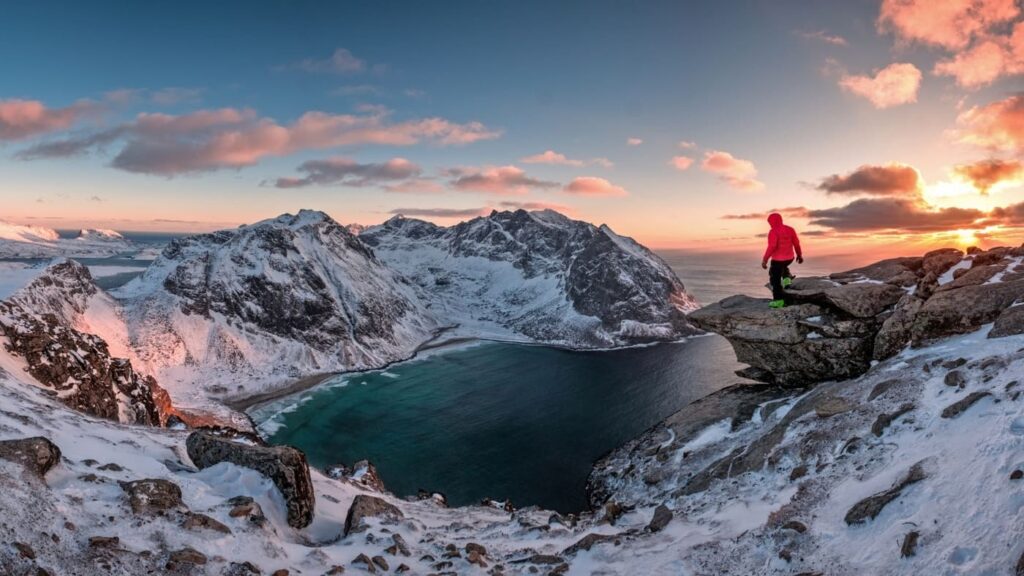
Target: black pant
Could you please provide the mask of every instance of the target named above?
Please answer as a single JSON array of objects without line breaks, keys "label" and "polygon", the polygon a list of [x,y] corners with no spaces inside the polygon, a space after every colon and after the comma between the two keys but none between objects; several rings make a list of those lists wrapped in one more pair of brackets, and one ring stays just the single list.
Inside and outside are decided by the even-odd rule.
[{"label": "black pant", "polygon": [[788,278],[792,277],[788,267],[793,261],[792,259],[780,261],[772,260],[769,267],[769,278],[774,300],[785,300],[785,291],[782,284],[782,280],[784,277]]}]

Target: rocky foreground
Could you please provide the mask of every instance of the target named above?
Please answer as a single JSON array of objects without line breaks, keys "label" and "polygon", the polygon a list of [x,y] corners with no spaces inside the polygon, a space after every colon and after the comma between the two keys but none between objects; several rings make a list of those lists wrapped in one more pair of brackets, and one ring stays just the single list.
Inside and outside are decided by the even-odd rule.
[{"label": "rocky foreground", "polygon": [[[762,300],[732,298],[690,315],[691,321],[724,334],[763,383],[728,387],[689,406],[597,463],[590,480],[591,509],[569,517],[531,508],[518,510],[496,503],[449,509],[439,493],[406,499],[393,497],[368,462],[323,472],[309,468],[299,450],[266,446],[256,437],[224,429],[177,430],[127,424],[83,415],[45,380],[16,346],[5,346],[0,359],[0,574],[391,574],[989,574],[1024,573],[1023,546],[1015,531],[1024,519],[1019,503],[1024,492],[1024,337],[1016,318],[1024,297],[1020,248],[965,254],[948,251],[882,263],[827,278],[801,279],[793,288],[794,307],[772,312]],[[117,383],[99,377],[98,388]]]}]

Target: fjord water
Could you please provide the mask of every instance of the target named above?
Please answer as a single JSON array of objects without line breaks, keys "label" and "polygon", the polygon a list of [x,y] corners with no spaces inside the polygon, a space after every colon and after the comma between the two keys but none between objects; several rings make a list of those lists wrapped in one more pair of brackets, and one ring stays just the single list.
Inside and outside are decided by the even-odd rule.
[{"label": "fjord water", "polygon": [[376,465],[388,489],[401,496],[411,495],[422,489],[444,492],[453,506],[475,503],[484,498],[508,499],[518,506],[535,505],[568,513],[586,508],[585,484],[593,462],[695,399],[739,380],[732,372],[739,367],[727,342],[718,336],[706,336],[679,343],[601,352],[575,352],[547,347],[500,343],[485,343],[439,352],[377,372],[338,376],[305,393],[257,410],[253,415],[258,423],[274,415],[264,427],[272,444],[291,444],[304,450],[313,465],[322,466],[368,458]]}]

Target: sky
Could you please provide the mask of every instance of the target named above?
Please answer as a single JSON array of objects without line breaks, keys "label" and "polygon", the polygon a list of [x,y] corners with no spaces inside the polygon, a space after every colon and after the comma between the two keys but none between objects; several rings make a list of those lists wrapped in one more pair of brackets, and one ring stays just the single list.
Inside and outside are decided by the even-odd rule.
[{"label": "sky", "polygon": [[617,230],[655,248],[748,249],[763,242],[766,214],[776,209],[803,234],[810,253],[910,251],[924,246],[1020,244],[1024,236],[1024,7],[1016,0],[882,0],[697,2],[596,0],[577,1],[315,2],[43,2],[5,2],[0,42],[0,220],[58,228],[99,227],[123,230],[202,231],[234,226],[305,208],[323,210],[342,223],[377,224],[399,213],[448,225],[495,210],[548,208]]}]

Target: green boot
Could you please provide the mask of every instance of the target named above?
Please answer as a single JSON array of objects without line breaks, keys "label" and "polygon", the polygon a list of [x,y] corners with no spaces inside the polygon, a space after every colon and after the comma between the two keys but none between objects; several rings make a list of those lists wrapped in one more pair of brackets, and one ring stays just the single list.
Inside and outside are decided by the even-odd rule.
[{"label": "green boot", "polygon": [[781,283],[784,288],[788,287],[793,284],[793,279],[789,277],[786,277],[782,278]]},{"label": "green boot", "polygon": [[776,309],[785,307],[785,301],[783,300],[773,300],[769,302],[769,306],[770,308],[774,308]]}]

